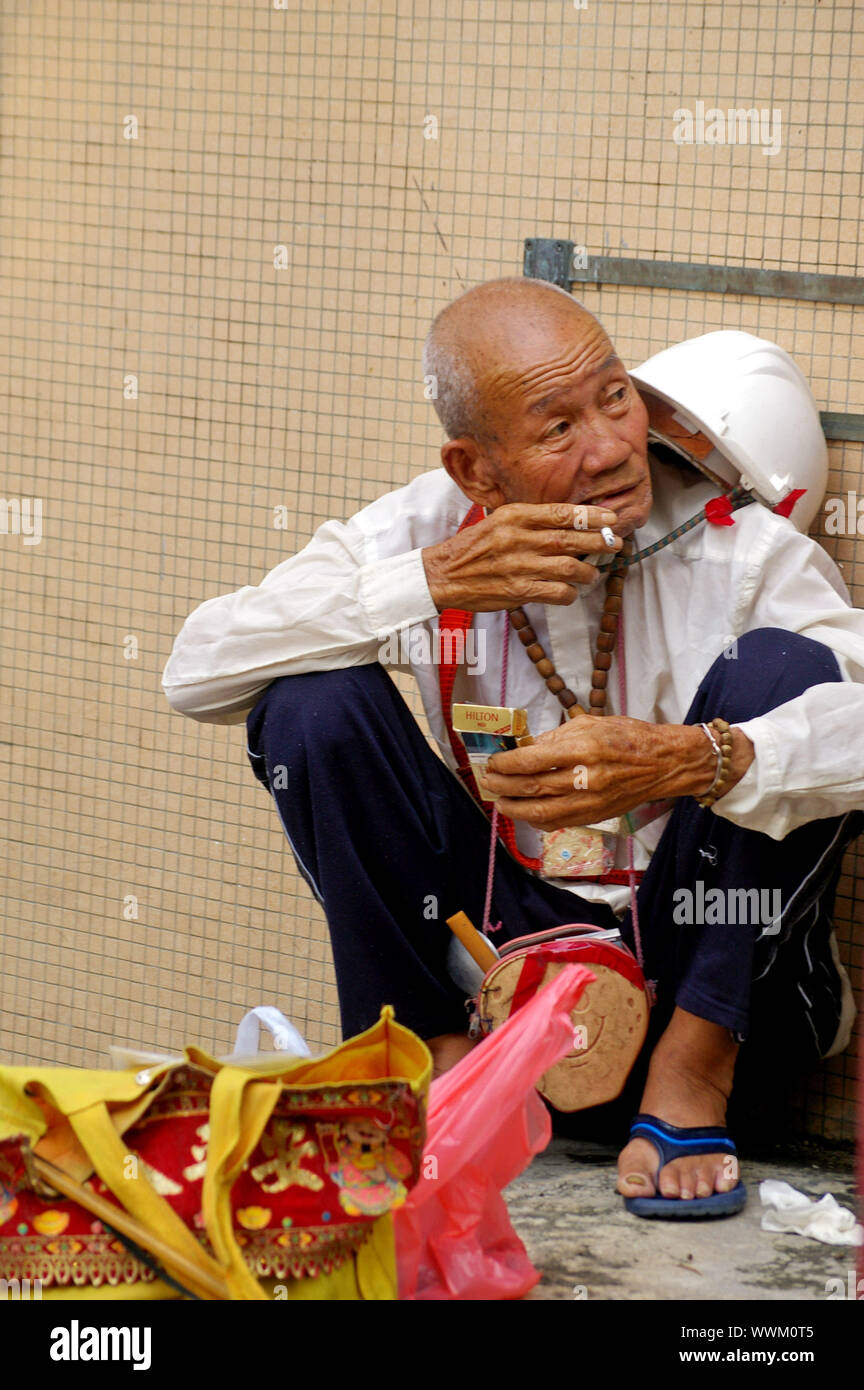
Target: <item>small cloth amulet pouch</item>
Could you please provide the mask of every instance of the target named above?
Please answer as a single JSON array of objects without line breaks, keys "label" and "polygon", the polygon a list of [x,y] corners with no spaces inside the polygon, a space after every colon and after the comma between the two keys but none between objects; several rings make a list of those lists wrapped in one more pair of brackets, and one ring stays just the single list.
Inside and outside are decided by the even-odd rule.
[{"label": "small cloth amulet pouch", "polygon": [[583,826],[543,832],[541,858],[543,875],[558,878],[574,878],[593,877],[607,873],[615,865],[614,837],[593,827]]},{"label": "small cloth amulet pouch", "polygon": [[617,929],[607,930],[590,925],[573,924],[516,939],[501,946],[499,958],[487,971],[477,996],[477,1011],[482,1032],[492,1032],[570,964],[584,965],[596,978],[585,989],[571,1015],[574,1028],[574,1049],[545,1073],[537,1083],[537,1089],[557,1111],[572,1112],[613,1100],[621,1093],[647,1034],[649,1006],[643,973]]}]

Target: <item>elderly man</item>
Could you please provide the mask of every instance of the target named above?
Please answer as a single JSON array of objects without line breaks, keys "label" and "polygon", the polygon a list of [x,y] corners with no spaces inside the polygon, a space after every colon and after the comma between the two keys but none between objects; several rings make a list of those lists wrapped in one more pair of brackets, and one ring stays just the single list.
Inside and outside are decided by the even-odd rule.
[{"label": "elderly man", "polygon": [[[542,282],[507,279],[476,286],[439,313],[427,340],[423,369],[437,384],[436,410],[447,434],[439,468],[375,502],[347,522],[324,524],[303,552],[277,566],[260,585],[205,602],[185,622],[163,677],[170,703],[198,720],[247,723],[251,765],[274,799],[299,868],[328,917],[345,1034],[368,1027],[386,1002],[428,1041],[440,1072],[469,1050],[464,995],[448,974],[448,916],[460,909],[483,920],[489,821],[458,782],[432,640],[442,610],[468,612],[483,660],[456,672],[456,698],[497,705],[508,642],[507,704],[527,707],[535,744],[494,757],[483,783],[518,829],[512,854],[498,843],[491,915],[507,939],[573,921],[616,927],[635,943],[624,872],[579,879],[542,871],[540,832],[595,823],[661,800],[675,808],[636,834],[642,950],[656,990],[641,1111],[652,1120],[621,1151],[618,1188],[627,1199],[657,1197],[642,1214],[712,1213],[738,1185],[723,1130],[739,1049],[777,1079],[846,1045],[850,1024],[848,988],[833,945],[831,910],[842,851],[861,828],[864,766],[854,747],[864,723],[864,615],[849,608],[840,576],[817,545],[759,503],[744,507],[723,527],[703,524],[632,568],[610,604],[602,579],[630,537],[642,551],[718,495],[717,485],[648,451],[647,409],[600,323],[567,293]],[[778,909],[756,924],[681,918],[678,893],[770,889]],[[436,757],[381,664],[396,650],[396,664],[413,672],[442,758]],[[528,651],[511,638],[507,615],[522,607],[536,641]],[[614,675],[612,638],[620,611],[626,670]],[[719,730],[715,717],[732,726],[723,758],[717,758]]]}]

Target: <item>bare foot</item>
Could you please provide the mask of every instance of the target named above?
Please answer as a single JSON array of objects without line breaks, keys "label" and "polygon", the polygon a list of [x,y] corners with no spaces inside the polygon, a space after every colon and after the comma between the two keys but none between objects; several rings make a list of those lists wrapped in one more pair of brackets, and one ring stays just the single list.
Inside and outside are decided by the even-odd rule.
[{"label": "bare foot", "polygon": [[424,1040],[433,1057],[433,1068],[432,1079],[439,1077],[458,1063],[471,1051],[475,1044],[474,1040],[463,1034],[447,1034]]},{"label": "bare foot", "polygon": [[[676,1007],[674,1014],[653,1052],[640,1109],[674,1126],[724,1126],[738,1047],[727,1030]],[[658,1182],[660,1196],[685,1200],[733,1190],[739,1179],[737,1160],[729,1152],[678,1158],[662,1167]],[[659,1159],[657,1150],[647,1139],[631,1139],[619,1156],[617,1190],[626,1197],[656,1196],[655,1178]]]}]

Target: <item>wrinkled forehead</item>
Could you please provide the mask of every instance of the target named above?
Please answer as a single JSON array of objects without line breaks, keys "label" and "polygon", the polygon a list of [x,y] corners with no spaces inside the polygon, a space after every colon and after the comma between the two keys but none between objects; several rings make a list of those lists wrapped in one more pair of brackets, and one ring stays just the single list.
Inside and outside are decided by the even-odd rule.
[{"label": "wrinkled forehead", "polygon": [[524,330],[489,340],[476,357],[475,380],[481,397],[490,410],[519,408],[520,412],[541,413],[553,398],[582,387],[589,389],[594,381],[625,370],[604,328],[596,319],[575,317],[552,324],[529,323]]}]

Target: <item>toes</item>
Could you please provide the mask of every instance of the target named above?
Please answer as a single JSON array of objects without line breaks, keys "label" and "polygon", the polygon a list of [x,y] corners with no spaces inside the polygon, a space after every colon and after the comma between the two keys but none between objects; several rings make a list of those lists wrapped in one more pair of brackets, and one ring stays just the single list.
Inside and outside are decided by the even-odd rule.
[{"label": "toes", "polygon": [[666,1166],[660,1176],[659,1185],[662,1196],[684,1200],[710,1197],[716,1192],[732,1191],[739,1179],[737,1159],[729,1155],[707,1155],[689,1159],[675,1160]]},{"label": "toes", "polygon": [[715,1192],[715,1186],[723,1171],[707,1157],[699,1156],[694,1158],[675,1160],[666,1165],[660,1176],[659,1185],[662,1196],[674,1199],[686,1200],[709,1197]]},{"label": "toes", "polygon": [[624,1149],[619,1157],[617,1191],[625,1197],[653,1196],[657,1190],[663,1198],[687,1201],[697,1198],[707,1198],[718,1192],[733,1191],[739,1180],[738,1159],[728,1154],[700,1155],[670,1161],[661,1169],[655,1190],[656,1154],[652,1146],[635,1139]]},{"label": "toes", "polygon": [[619,1157],[617,1191],[625,1197],[648,1197],[656,1195],[653,1175],[656,1168],[656,1154],[652,1146],[638,1140],[626,1146]]},{"label": "toes", "polygon": [[636,1172],[632,1172],[618,1177],[617,1191],[627,1197],[645,1196],[655,1195],[653,1185],[646,1175]]},{"label": "toes", "polygon": [[659,1188],[662,1196],[667,1198],[687,1200],[693,1196],[692,1184],[684,1160],[677,1160],[667,1164],[661,1172],[659,1179]]},{"label": "toes", "polygon": [[715,1192],[715,1175],[712,1169],[703,1166],[698,1169],[695,1176],[695,1195],[699,1198],[709,1197]]},{"label": "toes", "polygon": [[716,1178],[716,1191],[721,1192],[728,1192],[733,1190],[737,1185],[740,1179],[740,1171],[737,1157],[733,1155],[725,1155]]}]

